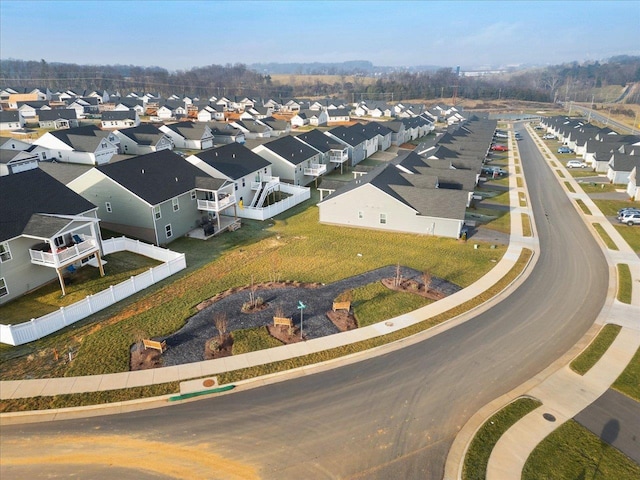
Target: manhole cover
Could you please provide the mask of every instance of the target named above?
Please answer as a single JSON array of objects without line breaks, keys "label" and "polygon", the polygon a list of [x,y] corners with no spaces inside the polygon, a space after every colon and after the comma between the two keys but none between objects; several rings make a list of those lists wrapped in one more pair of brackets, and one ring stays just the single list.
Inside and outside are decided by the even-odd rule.
[{"label": "manhole cover", "polygon": [[203,381],[203,386],[206,387],[211,387],[215,386],[215,381],[211,379],[207,379]]},{"label": "manhole cover", "polygon": [[551,422],[555,422],[556,419],[555,416],[549,413],[544,413],[543,416],[544,419]]}]

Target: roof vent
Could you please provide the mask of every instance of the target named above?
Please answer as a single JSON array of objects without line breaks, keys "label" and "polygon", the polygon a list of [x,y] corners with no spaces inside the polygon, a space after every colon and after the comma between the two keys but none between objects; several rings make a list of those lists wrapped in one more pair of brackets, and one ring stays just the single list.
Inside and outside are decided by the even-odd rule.
[{"label": "roof vent", "polygon": [[141,173],[144,174],[145,172],[144,168],[143,170],[142,168]]},{"label": "roof vent", "polygon": [[235,160],[236,155],[235,157],[235,152],[234,154],[233,152],[232,156]]},{"label": "roof vent", "polygon": [[178,182],[178,178],[176,177],[175,176],[175,181]]}]

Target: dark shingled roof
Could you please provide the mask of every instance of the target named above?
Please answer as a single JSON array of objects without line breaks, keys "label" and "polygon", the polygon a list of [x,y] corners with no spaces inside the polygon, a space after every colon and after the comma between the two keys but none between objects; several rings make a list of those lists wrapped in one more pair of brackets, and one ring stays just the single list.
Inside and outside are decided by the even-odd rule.
[{"label": "dark shingled roof", "polygon": [[104,131],[93,125],[89,125],[70,129],[58,130],[49,132],[48,133],[71,147],[75,150],[85,152],[95,152],[103,138],[107,137],[110,132]]},{"label": "dark shingled roof", "polygon": [[232,143],[220,147],[199,152],[195,156],[201,160],[214,168],[229,178],[235,180],[258,171],[270,165],[268,161],[253,152],[249,149],[242,145],[237,143]]},{"label": "dark shingled roof", "polygon": [[136,127],[127,128],[118,130],[118,133],[128,137],[139,145],[156,145],[162,137],[166,136],[164,132],[163,132],[153,125],[147,124],[142,124]]},{"label": "dark shingled roof", "polygon": [[333,149],[343,150],[345,148],[343,144],[315,129],[310,131],[300,134],[295,137],[319,151],[325,153]]},{"label": "dark shingled roof", "polygon": [[284,136],[263,145],[266,148],[270,150],[289,162],[295,165],[297,165],[319,154],[317,151],[309,146],[297,140],[291,136]]},{"label": "dark shingled roof", "polygon": [[128,110],[122,110],[104,111],[102,114],[102,121],[113,121],[124,120],[128,119],[135,120],[136,118],[136,112],[133,108]]},{"label": "dark shingled roof", "polygon": [[[203,171],[189,163],[182,157],[169,150],[162,150],[123,161],[98,167],[98,170],[144,200],[151,205],[156,205],[185,193],[199,186],[198,177],[209,177]],[[220,185],[225,182],[220,179]]]},{"label": "dark shingled roof", "polygon": [[61,108],[63,109],[41,110],[38,111],[38,118],[40,122],[45,121],[50,121],[59,119],[72,120],[77,120],[77,113],[75,109],[71,109]]},{"label": "dark shingled roof", "polygon": [[62,184],[40,169],[33,169],[16,174],[0,177],[0,241],[5,241],[21,235],[32,220],[33,215],[38,214],[78,215],[96,208],[93,204]]}]

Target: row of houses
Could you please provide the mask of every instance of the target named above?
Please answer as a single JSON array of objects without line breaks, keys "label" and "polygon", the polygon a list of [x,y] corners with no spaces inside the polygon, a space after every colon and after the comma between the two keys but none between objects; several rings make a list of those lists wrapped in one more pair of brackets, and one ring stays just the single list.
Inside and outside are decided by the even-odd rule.
[{"label": "row of houses", "polygon": [[629,197],[635,200],[640,200],[640,184],[638,178],[640,167],[640,135],[621,135],[607,127],[598,127],[582,119],[563,116],[541,118],[541,125],[561,142],[573,150],[591,168],[596,172],[605,174],[612,184],[623,185]]},{"label": "row of houses", "polygon": [[[205,239],[239,227],[241,218],[261,218],[256,213],[292,199],[298,203],[310,197],[307,183],[346,163],[357,168],[359,177],[350,185],[334,189],[323,183],[327,197],[319,203],[320,221],[326,223],[457,237],[464,222],[464,209],[470,204],[495,123],[470,122],[466,127],[445,134],[376,171],[367,171],[349,156],[349,147],[335,136],[315,130],[297,136],[287,135],[251,149],[236,142],[200,151],[186,157],[165,148],[119,161],[93,165],[36,160],[36,167],[0,177],[0,215],[5,220],[0,225],[0,305],[58,277],[62,285],[69,269],[89,265],[102,268],[100,226],[162,246],[184,235]],[[373,122],[366,125],[354,125],[354,131],[370,141],[363,148],[368,152],[383,150],[392,144],[392,130]]]}]

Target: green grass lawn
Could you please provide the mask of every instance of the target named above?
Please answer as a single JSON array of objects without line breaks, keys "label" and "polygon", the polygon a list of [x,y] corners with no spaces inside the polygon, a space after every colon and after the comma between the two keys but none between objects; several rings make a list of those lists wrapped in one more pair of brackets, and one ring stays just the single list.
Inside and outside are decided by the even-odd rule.
[{"label": "green grass lawn", "polygon": [[640,466],[618,450],[602,441],[595,435],[574,421],[570,420],[553,432],[536,447],[527,460],[523,469],[522,480],[557,479],[575,479],[634,480],[640,478]]},{"label": "green grass lawn", "polygon": [[582,182],[578,182],[583,191],[588,194],[599,193],[608,193],[615,192],[617,188],[621,187],[607,183],[600,183],[588,182],[584,181]]},{"label": "green grass lawn", "polygon": [[626,395],[640,402],[640,349],[638,349],[625,369],[612,386],[613,388]]},{"label": "green grass lawn", "polygon": [[570,175],[575,178],[593,177],[593,176],[597,174],[592,170],[590,169],[584,169],[568,168],[567,170]]},{"label": "green grass lawn", "polygon": [[604,326],[596,337],[584,351],[570,363],[571,369],[582,376],[594,366],[614,341],[621,328],[619,325],[608,324]]},{"label": "green grass lawn", "polygon": [[617,246],[613,240],[608,234],[601,224],[595,222],[593,225],[594,228],[605,243],[607,247],[612,250],[619,250]]},{"label": "green grass lawn", "polygon": [[628,264],[617,264],[618,280],[618,286],[617,299],[621,302],[628,304],[632,303],[631,302],[632,296],[632,279],[629,266]]},{"label": "green grass lawn", "polygon": [[270,335],[266,327],[259,327],[250,329],[236,330],[232,332],[233,342],[232,353],[235,355],[242,354],[263,349],[276,347],[283,345],[280,341]]},{"label": "green grass lawn", "polygon": [[[613,217],[617,216],[617,211],[622,208],[627,207],[635,207],[640,208],[640,202],[636,201],[602,200],[594,200],[594,202],[605,216]],[[612,220],[616,229],[633,250],[637,253],[640,252],[640,227],[636,226],[628,226],[617,223],[617,220]]]},{"label": "green grass lawn", "polygon": [[[172,249],[186,252],[188,264],[194,258],[201,266],[153,291],[128,307],[117,311],[112,310],[108,320],[88,327],[77,346],[78,350],[75,360],[63,370],[66,376],[97,374],[128,370],[129,346],[136,336],[143,335],[149,337],[166,336],[180,328],[195,311],[194,307],[201,301],[229,288],[250,284],[252,275],[257,283],[274,279],[329,283],[382,266],[400,264],[421,271],[426,271],[464,287],[487,272],[504,253],[505,247],[499,246],[495,249],[473,249],[473,245],[451,239],[372,231],[368,231],[363,236],[363,230],[317,224],[317,208],[308,203],[273,221],[260,224],[261,230],[254,224],[245,232],[245,222],[240,230],[204,242],[193,239],[180,239],[170,245]],[[48,345],[64,344],[66,336],[78,336],[78,331],[63,331],[48,337]],[[443,258],[455,258],[456,262],[444,262]],[[233,238],[239,238],[236,246]]]},{"label": "green grass lawn", "polygon": [[524,416],[537,408],[542,404],[538,401],[527,397],[521,397],[508,405],[489,418],[477,432],[469,446],[464,461],[462,476],[462,480],[482,480],[486,478],[486,471],[490,455],[495,445],[503,434],[513,425]]},{"label": "green grass lawn", "polygon": [[396,292],[387,288],[379,282],[353,289],[353,296],[352,303],[354,314],[359,327],[363,327],[372,324],[412,311],[432,303],[432,300],[427,299],[419,295],[402,292]]}]

